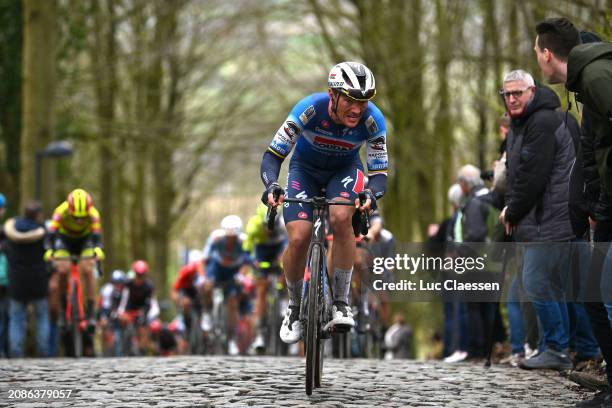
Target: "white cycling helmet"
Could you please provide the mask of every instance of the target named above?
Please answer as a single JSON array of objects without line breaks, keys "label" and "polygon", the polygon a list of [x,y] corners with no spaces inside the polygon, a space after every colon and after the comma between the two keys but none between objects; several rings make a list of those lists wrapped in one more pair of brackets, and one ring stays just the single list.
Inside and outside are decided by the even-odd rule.
[{"label": "white cycling helmet", "polygon": [[123,271],[119,270],[114,270],[112,273],[111,278],[111,282],[113,283],[120,284],[124,283],[126,279],[126,275]]},{"label": "white cycling helmet", "polygon": [[373,74],[369,68],[362,64],[357,62],[343,62],[334,66],[331,70],[328,77],[328,87],[333,90],[337,91],[355,100],[362,101],[366,101],[372,99],[376,93],[375,80]]},{"label": "white cycling helmet", "polygon": [[236,215],[228,215],[222,219],[221,224],[221,229],[225,231],[228,235],[235,235],[237,236],[241,234],[243,224],[241,218]]},{"label": "white cycling helmet", "polygon": [[188,256],[188,263],[190,263],[202,260],[204,255],[202,250],[197,249],[193,249],[189,251]]}]

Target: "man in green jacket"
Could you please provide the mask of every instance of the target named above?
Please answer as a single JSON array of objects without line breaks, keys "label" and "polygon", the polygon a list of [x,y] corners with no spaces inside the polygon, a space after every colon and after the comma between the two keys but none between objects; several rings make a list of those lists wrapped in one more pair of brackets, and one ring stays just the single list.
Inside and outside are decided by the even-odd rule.
[{"label": "man in green jacket", "polygon": [[612,42],[600,42],[585,44],[581,44],[580,34],[570,21],[564,18],[546,19],[536,26],[537,35],[534,48],[542,74],[550,84],[565,83],[568,90],[576,93],[576,100],[582,103],[588,110],[592,128],[598,142],[598,148],[596,154],[603,187],[608,196],[612,198],[612,135]]},{"label": "man in green jacket", "polygon": [[[595,146],[595,157],[599,172],[601,184],[601,193],[612,199],[612,44],[607,42],[581,44],[580,33],[569,20],[562,18],[551,18],[543,21],[536,25],[536,37],[534,49],[542,74],[549,83],[565,83],[567,89],[575,93],[577,101],[581,102],[588,115],[590,128],[594,136]],[[601,268],[593,256],[590,281],[596,289],[601,289],[603,304],[595,295],[598,291],[588,291],[585,307],[589,315],[593,330],[607,365],[606,373],[611,387],[595,396],[593,400],[584,402],[578,406],[605,406],[612,405],[612,329],[603,303],[607,302],[612,315],[612,287],[612,263],[606,260]],[[612,240],[612,225],[608,222],[597,222],[594,237],[596,242],[606,242],[606,248]],[[612,252],[609,248],[606,259],[611,259]]]}]

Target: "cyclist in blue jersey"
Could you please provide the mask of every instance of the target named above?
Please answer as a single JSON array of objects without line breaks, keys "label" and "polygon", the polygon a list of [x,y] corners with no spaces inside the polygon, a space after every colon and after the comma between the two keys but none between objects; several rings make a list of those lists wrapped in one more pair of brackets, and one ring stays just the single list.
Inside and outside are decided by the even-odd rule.
[{"label": "cyclist in blue jersey", "polygon": [[[253,266],[253,262],[250,256],[243,248],[242,220],[236,215],[228,215],[221,220],[221,228],[212,232],[207,242],[203,255],[204,269],[203,290],[206,304],[212,304],[212,292],[214,287],[222,287],[228,311],[228,325],[230,329],[228,334],[228,351],[230,355],[238,355],[238,346],[236,342],[236,334],[239,317],[239,306],[240,296],[243,292],[239,274],[242,268],[247,265]],[[202,318],[206,321],[210,320],[210,316]]]},{"label": "cyclist in blue jersey", "polygon": [[[352,201],[361,212],[376,208],[376,200],[382,197],[386,189],[388,162],[386,144],[386,129],[384,117],[378,108],[369,101],[376,94],[375,81],[372,73],[364,64],[353,62],[344,62],[334,66],[328,75],[328,92],[309,95],[297,103],[274,137],[263,157],[261,165],[261,176],[266,188],[268,204],[275,206],[282,204],[285,194],[292,198],[308,198],[317,195],[325,188],[327,198]],[[290,300],[280,332],[281,339],[287,343],[294,343],[300,340],[302,331],[299,315],[305,263],[312,229],[313,209],[309,205],[285,203],[283,212],[288,234],[288,246],[283,256],[283,263]],[[332,206],[330,210],[330,219],[334,237],[334,248],[332,255],[333,317],[328,326],[355,326],[348,298],[351,282],[352,267],[356,249],[351,220],[355,209],[343,206]],[[289,155],[294,146],[295,150],[290,162],[286,192],[278,185],[278,177],[283,160]],[[368,189],[364,189],[364,171],[359,155],[360,146],[367,145],[367,167],[369,179]],[[358,194],[364,190],[368,198],[363,206],[359,205]],[[274,191],[281,192],[279,199],[274,201]]]}]

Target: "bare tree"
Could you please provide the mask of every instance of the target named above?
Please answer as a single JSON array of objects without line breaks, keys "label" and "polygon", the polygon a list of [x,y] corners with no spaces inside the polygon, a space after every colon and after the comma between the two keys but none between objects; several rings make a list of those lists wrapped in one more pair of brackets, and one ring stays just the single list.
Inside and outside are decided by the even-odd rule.
[{"label": "bare tree", "polygon": [[[34,197],[35,177],[35,171],[34,160],[37,150],[41,149],[53,139],[54,123],[53,117],[55,76],[55,28],[57,5],[56,0],[24,0],[23,19],[24,29],[23,72],[23,99],[21,149],[21,175],[20,186],[21,202]],[[51,184],[51,172],[46,172],[43,185]],[[52,204],[46,193],[43,201],[45,208],[49,208]]]}]

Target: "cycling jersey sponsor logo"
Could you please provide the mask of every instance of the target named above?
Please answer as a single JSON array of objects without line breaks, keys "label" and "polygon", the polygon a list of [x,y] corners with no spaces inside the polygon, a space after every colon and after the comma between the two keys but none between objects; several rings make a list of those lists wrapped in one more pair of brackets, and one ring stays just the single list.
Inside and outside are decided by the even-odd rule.
[{"label": "cycling jersey sponsor logo", "polygon": [[283,128],[285,132],[285,133],[290,139],[292,142],[299,135],[300,131],[300,130],[299,126],[295,123],[291,121],[286,121],[284,126]]},{"label": "cycling jersey sponsor logo", "polygon": [[[303,200],[308,198],[308,197],[305,191],[302,191],[296,195],[295,198],[301,199]],[[303,208],[303,203],[299,203],[298,205],[302,208]]]},{"label": "cycling jersey sponsor logo", "polygon": [[300,183],[300,182],[296,180],[292,180],[291,183],[291,187],[296,190],[299,190],[301,188]]},{"label": "cycling jersey sponsor logo", "polygon": [[343,141],[332,139],[327,138],[319,136],[315,136],[313,143],[315,146],[332,150],[349,151],[355,147],[355,145],[351,143]]},{"label": "cycling jersey sponsor logo", "polygon": [[356,174],[356,179],[355,184],[353,188],[353,192],[357,193],[361,192],[364,188],[364,173],[359,169],[357,169]]},{"label": "cycling jersey sponsor logo", "polygon": [[347,192],[343,191],[344,192],[340,192],[340,196],[344,197],[345,198],[349,198],[350,196],[351,195]]},{"label": "cycling jersey sponsor logo", "polygon": [[366,120],[365,124],[370,134],[374,134],[378,132],[379,129],[377,125],[375,120],[374,120],[373,116],[370,115]]},{"label": "cycling jersey sponsor logo", "polygon": [[347,185],[351,182],[353,181],[353,177],[352,179],[349,175],[340,181],[343,183],[344,188],[347,188]]},{"label": "cycling jersey sponsor logo", "polygon": [[307,213],[302,211],[298,213],[298,218],[303,219],[307,219],[308,217]]},{"label": "cycling jersey sponsor logo", "polygon": [[383,159],[387,157],[387,155],[386,151],[384,152],[378,152],[370,153],[368,154],[368,158],[373,159]]},{"label": "cycling jersey sponsor logo", "polygon": [[341,87],[345,84],[344,83],[343,81],[338,82],[332,81],[328,81],[328,86],[331,87]]},{"label": "cycling jersey sponsor logo", "polygon": [[383,135],[379,137],[370,142],[370,147],[375,150],[384,151],[386,151],[385,139]]},{"label": "cycling jersey sponsor logo", "polygon": [[289,152],[289,145],[285,143],[280,142],[276,140],[273,140],[270,147],[276,152],[282,155],[287,155]]},{"label": "cycling jersey sponsor logo", "polygon": [[328,121],[326,120],[322,120],[321,122],[321,126],[326,129],[328,129],[330,125]]},{"label": "cycling jersey sponsor logo", "polygon": [[371,162],[370,162],[368,166],[369,170],[387,170],[388,166],[388,164],[387,160],[375,160]]},{"label": "cycling jersey sponsor logo", "polygon": [[303,125],[306,125],[315,115],[315,109],[313,105],[311,105],[299,115],[299,118]]}]

